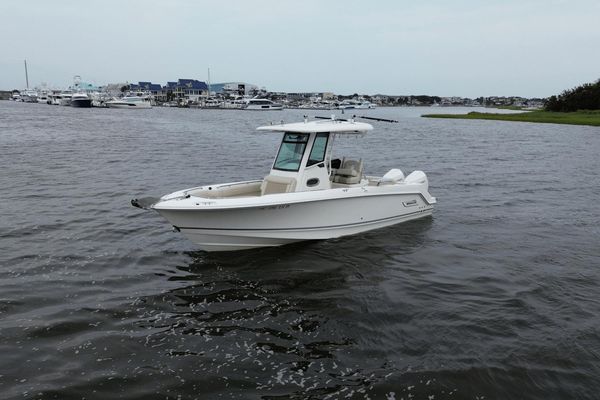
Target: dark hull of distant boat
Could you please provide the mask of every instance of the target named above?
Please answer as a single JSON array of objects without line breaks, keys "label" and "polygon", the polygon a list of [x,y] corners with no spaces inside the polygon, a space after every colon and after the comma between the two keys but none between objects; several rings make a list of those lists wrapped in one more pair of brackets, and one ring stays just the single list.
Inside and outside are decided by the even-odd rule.
[{"label": "dark hull of distant boat", "polygon": [[77,99],[71,101],[71,106],[73,107],[84,108],[88,108],[92,107],[92,100],[90,99]]}]

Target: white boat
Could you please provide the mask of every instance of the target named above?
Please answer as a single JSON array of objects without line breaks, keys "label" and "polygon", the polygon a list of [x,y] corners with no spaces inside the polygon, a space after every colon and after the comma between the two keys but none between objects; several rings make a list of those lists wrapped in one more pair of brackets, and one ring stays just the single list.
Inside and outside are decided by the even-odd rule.
[{"label": "white boat", "polygon": [[225,100],[223,104],[223,108],[236,109],[241,109],[245,108],[248,99],[244,99],[242,96],[238,96],[237,98]]},{"label": "white boat", "polygon": [[223,104],[223,101],[220,100],[215,98],[209,98],[205,100],[204,103],[203,107],[206,108],[222,108]]},{"label": "white boat", "polygon": [[69,90],[64,90],[66,91],[63,91],[57,96],[58,104],[62,106],[70,106],[73,93]]},{"label": "white boat", "polygon": [[41,104],[48,104],[49,99],[48,92],[47,90],[43,90],[39,92],[37,98],[37,102]]},{"label": "white boat", "polygon": [[83,108],[88,108],[92,107],[92,100],[90,96],[86,93],[84,92],[76,92],[78,93],[73,93],[71,99],[71,105],[72,107]]},{"label": "white boat", "polygon": [[21,101],[28,103],[37,103],[38,93],[34,90],[26,89],[26,90],[20,93],[21,97]]},{"label": "white boat", "polygon": [[368,101],[364,101],[360,103],[360,105],[356,108],[363,109],[372,109],[377,107],[378,106],[374,103]]},{"label": "white boat", "polygon": [[264,111],[273,110],[282,110],[284,105],[276,103],[268,99],[259,99],[253,98],[255,99],[250,99],[246,100],[246,105],[245,103],[244,109],[249,110],[260,110]]},{"label": "white boat", "polygon": [[54,93],[50,93],[48,97],[48,104],[53,105],[59,105],[60,103],[60,93],[58,92],[56,93],[52,92]]},{"label": "white boat", "polygon": [[[362,134],[374,129],[369,123],[329,120],[265,126],[257,130],[283,133],[283,138],[270,172],[264,179],[249,181],[209,185],[182,190],[164,196],[148,207],[157,211],[190,240],[206,251],[224,251],[283,245],[297,241],[335,238],[380,228],[431,215],[436,199],[428,193],[428,177],[421,171],[415,171],[405,177],[400,169],[392,169],[380,177],[363,175],[364,165],[362,159],[332,159],[332,147],[335,137]],[[144,208],[140,201],[133,199],[132,205]]]},{"label": "white boat", "polygon": [[151,102],[147,99],[140,96],[125,96],[125,97],[108,101],[105,103],[107,107],[112,108],[138,109],[147,109],[152,108]]},{"label": "white boat", "polygon": [[338,105],[338,109],[371,109],[376,107],[376,104],[370,102],[365,100],[359,101],[361,100],[344,100]]}]

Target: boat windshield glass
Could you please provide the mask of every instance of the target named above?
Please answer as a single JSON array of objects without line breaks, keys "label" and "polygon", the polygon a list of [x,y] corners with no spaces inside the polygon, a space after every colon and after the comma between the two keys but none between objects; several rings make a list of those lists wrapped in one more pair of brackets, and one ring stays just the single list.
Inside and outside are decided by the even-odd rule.
[{"label": "boat windshield glass", "polygon": [[316,136],[307,164],[307,166],[311,166],[319,163],[324,160],[326,151],[328,138],[329,134],[327,133],[318,133]]},{"label": "boat windshield glass", "polygon": [[285,133],[276,159],[273,168],[276,169],[286,171],[298,171],[306,146],[308,139],[308,134],[289,133]]}]

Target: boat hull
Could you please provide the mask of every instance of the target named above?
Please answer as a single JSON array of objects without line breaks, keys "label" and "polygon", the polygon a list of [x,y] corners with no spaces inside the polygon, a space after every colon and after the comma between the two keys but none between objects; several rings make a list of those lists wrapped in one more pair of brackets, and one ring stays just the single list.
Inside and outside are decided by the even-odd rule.
[{"label": "boat hull", "polygon": [[159,203],[154,208],[189,239],[205,251],[225,251],[284,245],[298,241],[331,239],[381,228],[431,215],[433,207],[421,193],[384,193],[342,197],[345,193],[341,192],[340,197],[323,200],[312,200],[295,202],[286,197],[286,201],[271,201],[268,205],[251,207],[240,207],[214,210],[168,209],[161,208]]},{"label": "boat hull", "polygon": [[244,110],[253,111],[278,111],[283,110],[283,106],[275,106],[267,105],[263,106],[252,105],[245,107]]},{"label": "boat hull", "polygon": [[127,109],[148,109],[152,108],[151,104],[149,103],[138,103],[112,102],[109,102],[105,103],[108,108]]},{"label": "boat hull", "polygon": [[72,107],[81,108],[88,108],[92,107],[92,100],[90,99],[72,99],[70,104]]}]

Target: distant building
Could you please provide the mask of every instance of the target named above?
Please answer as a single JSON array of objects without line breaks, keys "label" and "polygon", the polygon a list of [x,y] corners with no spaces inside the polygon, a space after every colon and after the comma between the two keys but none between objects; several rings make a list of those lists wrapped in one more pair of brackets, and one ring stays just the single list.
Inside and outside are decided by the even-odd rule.
[{"label": "distant building", "polygon": [[176,83],[174,92],[175,98],[179,101],[198,102],[201,96],[206,96],[208,93],[208,85],[204,82],[192,79],[178,79],[177,83]]},{"label": "distant building", "polygon": [[218,93],[226,94],[234,96],[240,96],[249,95],[254,92],[258,91],[258,86],[242,82],[228,82],[224,83],[219,83],[211,84],[211,91],[220,94]]},{"label": "distant building", "polygon": [[175,93],[177,85],[177,82],[172,82],[168,81],[166,85],[162,87],[161,92],[155,97],[158,102],[170,102],[175,100]]},{"label": "distant building", "polygon": [[208,87],[205,82],[192,79],[179,79],[175,82],[173,81],[169,81],[163,86],[149,82],[141,82],[135,87],[139,90],[150,92],[158,102],[170,102],[174,101],[179,103],[198,102],[201,96],[207,96],[208,92]]},{"label": "distant building", "polygon": [[296,93],[287,93],[287,97],[289,100],[296,101],[311,99],[312,98],[318,96],[318,94],[313,92],[300,92]]},{"label": "distant building", "polygon": [[140,91],[144,92],[148,92],[154,95],[154,96],[158,96],[162,90],[162,86],[160,84],[156,84],[149,82],[145,82],[139,81],[137,86],[137,90]]}]

